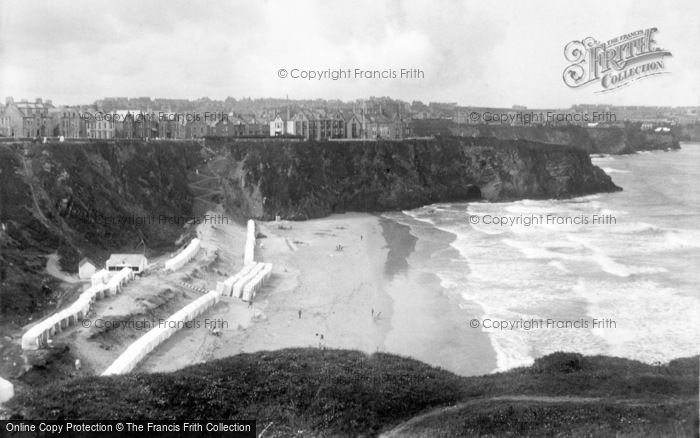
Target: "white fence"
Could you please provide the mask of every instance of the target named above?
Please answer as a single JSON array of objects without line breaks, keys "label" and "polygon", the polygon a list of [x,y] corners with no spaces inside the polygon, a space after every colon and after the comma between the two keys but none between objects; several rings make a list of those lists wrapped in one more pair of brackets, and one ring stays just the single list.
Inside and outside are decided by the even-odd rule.
[{"label": "white fence", "polygon": [[136,366],[140,362],[152,351],[159,345],[171,336],[187,322],[192,320],[207,310],[219,301],[220,296],[216,291],[212,291],[192,302],[171,316],[163,323],[147,332],[147,333],[130,345],[102,374],[103,376],[107,375],[122,374],[132,371]]},{"label": "white fence", "polygon": [[[180,328],[216,304],[222,296],[234,296],[249,301],[251,300],[269,277],[272,271],[272,263],[258,263],[254,262],[255,236],[255,224],[253,220],[248,220],[244,257],[244,267],[236,274],[222,282],[218,282],[215,291],[209,292],[174,314],[162,324],[148,332],[129,346],[102,375],[123,374],[131,371],[152,351],[159,345],[171,336]],[[199,240],[195,239],[179,255],[166,262],[166,269],[178,269],[193,257],[199,247]],[[168,262],[173,261],[192,247],[196,240],[196,248],[182,264],[175,268],[169,268]]]},{"label": "white fence", "polygon": [[97,284],[85,290],[72,305],[52,315],[30,328],[22,337],[22,348],[25,350],[36,350],[47,343],[50,337],[76,323],[87,316],[95,300],[121,292],[123,285],[134,278],[134,274],[132,270],[126,267],[119,271],[105,284]]},{"label": "white fence", "polygon": [[200,247],[200,241],[198,238],[194,238],[188,245],[188,246],[175,256],[165,262],[165,269],[168,270],[174,271],[179,269],[192,259],[197,253]]},{"label": "white fence", "polygon": [[271,274],[272,269],[272,265],[268,263],[252,263],[244,266],[236,275],[230,277],[223,282],[219,282],[216,289],[222,296],[226,296],[240,298],[246,301],[251,301],[255,294],[261,287]]},{"label": "white fence", "polygon": [[255,222],[252,219],[247,222],[247,232],[245,245],[244,252],[244,266],[254,262],[255,256],[254,257],[256,240]]},{"label": "white fence", "polygon": [[268,263],[261,263],[258,265],[262,265],[262,268],[257,272],[253,278],[243,285],[242,290],[242,294],[240,298],[245,301],[251,301],[259,290],[261,289],[264,283],[269,277],[271,274],[272,269],[272,265]]}]

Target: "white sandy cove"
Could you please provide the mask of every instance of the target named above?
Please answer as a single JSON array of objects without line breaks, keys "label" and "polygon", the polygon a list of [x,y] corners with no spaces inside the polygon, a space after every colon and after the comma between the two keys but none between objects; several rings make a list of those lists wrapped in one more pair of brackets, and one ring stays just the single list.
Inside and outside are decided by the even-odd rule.
[{"label": "white sandy cove", "polygon": [[[392,300],[383,290],[383,270],[387,252],[378,217],[365,214],[345,214],[303,222],[258,222],[260,232],[268,236],[257,241],[256,260],[274,264],[271,280],[257,296],[252,307],[237,299],[223,298],[212,310],[199,317],[201,323],[192,328],[181,330],[152,353],[138,369],[145,371],[170,371],[192,364],[245,352],[296,347],[317,347],[322,343],[328,348],[356,349],[369,353],[384,350],[384,339],[391,326]],[[232,248],[226,239],[216,239],[220,235],[237,234],[243,232],[238,225],[217,225],[215,232],[204,234],[203,241],[217,246],[223,259],[242,254],[244,248]],[[218,336],[211,333],[206,324],[216,324],[221,330]]]}]

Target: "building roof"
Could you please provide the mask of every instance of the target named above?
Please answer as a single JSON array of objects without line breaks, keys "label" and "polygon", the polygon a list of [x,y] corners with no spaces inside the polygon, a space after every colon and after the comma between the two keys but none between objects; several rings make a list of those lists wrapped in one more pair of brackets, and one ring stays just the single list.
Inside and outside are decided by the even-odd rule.
[{"label": "building roof", "polygon": [[84,264],[89,263],[94,267],[97,266],[92,260],[86,257],[83,257],[79,262],[79,267],[82,267]]},{"label": "building roof", "polygon": [[146,262],[146,257],[142,254],[112,254],[106,263],[107,265],[118,266],[124,265],[129,266],[138,266]]}]

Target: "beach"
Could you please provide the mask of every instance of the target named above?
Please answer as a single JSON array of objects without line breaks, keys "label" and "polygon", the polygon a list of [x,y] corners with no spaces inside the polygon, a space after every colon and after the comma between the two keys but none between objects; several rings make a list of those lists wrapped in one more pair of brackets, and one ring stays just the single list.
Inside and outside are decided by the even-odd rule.
[{"label": "beach", "polygon": [[[430,273],[411,269],[412,259],[430,257],[438,250],[448,250],[449,237],[442,236],[442,240],[421,242],[411,235],[407,227],[379,215],[347,213],[301,222],[258,222],[258,232],[262,234],[257,240],[256,260],[273,263],[273,275],[251,306],[237,299],[223,298],[219,304],[200,318],[200,326],[182,330],[151,354],[139,367],[142,372],[170,371],[188,365],[241,353],[297,347],[352,349],[367,353],[388,352],[412,357],[463,375],[485,374],[493,370],[495,363],[487,338],[480,332],[469,329],[465,313],[455,301],[462,298],[446,296],[436,277]],[[208,322],[220,325],[220,334],[214,335],[203,326]]]}]

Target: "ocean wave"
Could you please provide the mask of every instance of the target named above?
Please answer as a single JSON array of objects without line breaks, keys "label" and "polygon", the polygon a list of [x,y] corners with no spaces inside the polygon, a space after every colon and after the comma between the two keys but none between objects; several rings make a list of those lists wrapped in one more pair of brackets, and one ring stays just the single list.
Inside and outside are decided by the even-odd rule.
[{"label": "ocean wave", "polygon": [[620,173],[625,174],[630,172],[626,170],[617,169],[615,168],[605,167],[601,167],[601,168],[605,173],[610,174]]}]

